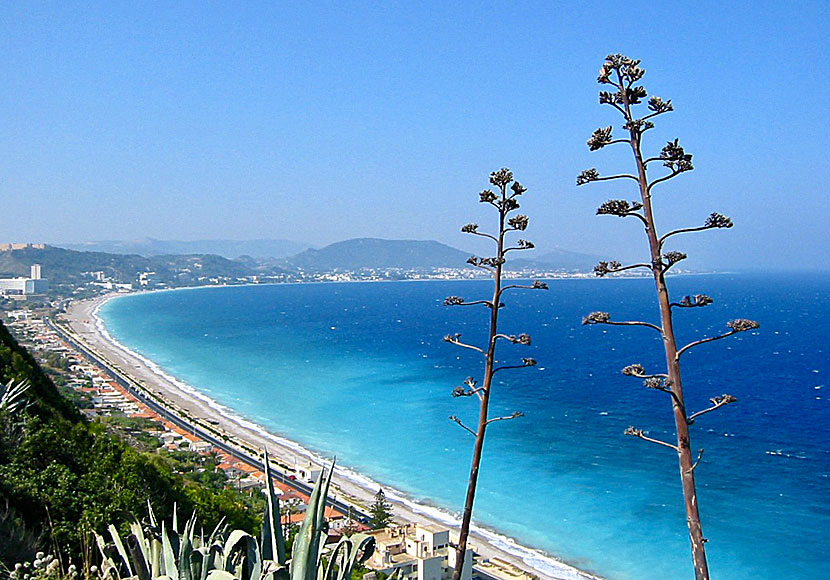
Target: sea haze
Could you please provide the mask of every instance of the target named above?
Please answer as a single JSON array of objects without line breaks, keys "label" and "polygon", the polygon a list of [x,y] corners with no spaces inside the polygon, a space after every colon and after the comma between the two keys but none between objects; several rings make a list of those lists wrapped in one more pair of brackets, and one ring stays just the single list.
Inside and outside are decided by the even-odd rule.
[{"label": "sea haze", "polygon": [[[483,341],[488,311],[482,307],[443,307],[443,297],[487,298],[490,284],[479,281],[252,286],[130,295],[106,304],[101,313],[112,336],[182,380],[276,433],[282,434],[420,500],[459,512],[463,501],[473,438],[447,418],[454,414],[473,425],[477,409],[474,399],[453,399],[449,392],[469,375],[479,377],[482,365],[476,353],[444,343],[443,335],[458,332],[471,344]],[[504,297],[503,332],[532,334],[532,347],[503,345],[498,357],[508,364],[530,355],[539,361],[538,367],[500,372],[493,388],[492,415],[523,411],[526,417],[490,426],[474,516],[484,525],[613,580],[660,580],[692,576],[676,458],[672,450],[622,435],[629,424],[647,430],[651,436],[671,441],[673,428],[668,397],[620,374],[622,366],[638,362],[659,373],[663,349],[657,333],[645,328],[581,326],[582,315],[595,310],[609,311],[615,320],[656,319],[652,282],[645,279],[551,281],[549,291],[517,291]],[[762,328],[691,350],[682,358],[688,409],[705,409],[711,397],[729,392],[740,402],[699,418],[692,428],[692,446],[706,449],[696,474],[712,577],[733,580],[814,578],[826,571],[826,532],[830,519],[830,402],[827,383],[830,275],[721,275],[675,277],[669,283],[675,297],[704,292],[716,299],[710,307],[677,311],[676,326],[680,344],[725,331],[725,322],[737,317],[759,320]]]}]

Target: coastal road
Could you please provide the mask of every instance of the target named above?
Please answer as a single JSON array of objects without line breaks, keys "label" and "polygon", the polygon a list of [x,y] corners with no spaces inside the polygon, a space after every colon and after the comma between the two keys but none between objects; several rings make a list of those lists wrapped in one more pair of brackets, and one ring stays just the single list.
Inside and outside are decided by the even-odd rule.
[{"label": "coastal road", "polygon": [[[65,341],[104,372],[146,406],[163,418],[235,458],[261,471],[265,470],[263,462],[252,454],[229,444],[218,434],[214,434],[201,425],[185,418],[180,413],[158,400],[129,377],[114,368],[111,364],[95,353],[76,337],[50,319],[45,317],[44,322]],[[368,515],[356,507],[335,499],[327,498],[327,505],[354,519],[365,523],[369,519]],[[274,479],[303,494],[310,495],[313,487],[287,476],[271,466],[271,475]]]}]

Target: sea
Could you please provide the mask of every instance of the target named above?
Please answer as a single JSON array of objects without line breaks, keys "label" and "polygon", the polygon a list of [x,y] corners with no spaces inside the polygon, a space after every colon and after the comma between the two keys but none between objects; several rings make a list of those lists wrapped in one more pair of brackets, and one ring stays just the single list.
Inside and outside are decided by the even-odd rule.
[{"label": "sea", "polygon": [[[474,437],[448,418],[453,414],[469,425],[476,424],[477,400],[450,395],[467,377],[480,378],[484,361],[478,353],[444,342],[444,335],[461,333],[463,341],[480,346],[486,338],[489,310],[482,306],[443,306],[445,296],[456,295],[470,300],[491,298],[491,281],[453,281],[288,284],[194,289],[129,295],[107,302],[99,313],[113,338],[234,413],[378,483],[389,494],[451,516],[462,509]],[[582,317],[591,311],[608,311],[614,320],[658,320],[651,279],[550,279],[549,290],[507,290],[499,329],[506,334],[530,333],[532,345],[501,344],[497,353],[501,366],[519,365],[523,356],[536,358],[536,367],[499,370],[492,391],[491,416],[525,415],[489,425],[473,519],[530,562],[544,569],[546,560],[520,548],[529,547],[609,580],[659,580],[693,578],[676,454],[670,449],[623,434],[629,425],[646,431],[650,437],[672,441],[674,431],[669,396],[620,373],[622,366],[641,362],[649,372],[666,371],[661,340],[655,331],[644,327],[583,326]],[[707,408],[711,397],[730,393],[739,401],[698,418],[692,426],[692,448],[705,450],[696,469],[698,498],[712,577],[721,580],[798,579],[827,578],[830,522],[830,340],[830,273],[684,275],[668,280],[674,299],[703,292],[715,300],[709,307],[676,310],[675,324],[679,345],[725,332],[731,318],[758,320],[761,328],[695,347],[682,356],[684,389],[689,412]]]}]

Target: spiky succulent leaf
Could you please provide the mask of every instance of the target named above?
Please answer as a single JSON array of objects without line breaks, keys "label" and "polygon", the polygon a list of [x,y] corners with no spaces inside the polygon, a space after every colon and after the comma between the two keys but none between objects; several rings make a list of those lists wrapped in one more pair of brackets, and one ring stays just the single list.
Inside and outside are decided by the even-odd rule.
[{"label": "spiky succulent leaf", "polygon": [[262,560],[275,560],[281,565],[285,565],[286,561],[285,545],[281,526],[279,501],[275,493],[271,475],[269,458],[266,448],[264,456],[264,463],[266,478],[266,509],[264,513],[261,538]]}]

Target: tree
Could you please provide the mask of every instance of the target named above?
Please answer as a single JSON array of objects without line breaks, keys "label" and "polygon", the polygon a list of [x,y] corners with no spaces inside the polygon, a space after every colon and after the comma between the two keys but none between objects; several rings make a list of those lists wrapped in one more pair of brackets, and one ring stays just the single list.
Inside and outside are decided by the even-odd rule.
[{"label": "tree", "polygon": [[[641,117],[635,116],[634,108],[647,98],[646,90],[638,83],[645,74],[638,61],[616,53],[607,57],[598,77],[598,83],[612,86],[613,90],[600,92],[599,103],[611,106],[623,116],[625,137],[616,139],[612,135],[612,126],[596,129],[587,143],[592,152],[614,144],[628,144],[632,151],[636,170],[634,174],[601,176],[596,169],[585,170],[577,178],[577,185],[609,180],[633,181],[639,189],[640,201],[609,200],[599,207],[596,214],[638,219],[644,225],[650,251],[650,261],[625,266],[616,261],[600,262],[594,272],[599,276],[635,269],[649,269],[655,282],[660,319],[659,323],[636,321],[614,321],[607,312],[593,312],[584,318],[583,324],[629,325],[648,328],[659,333],[663,341],[666,361],[666,372],[650,373],[640,364],[632,364],[622,369],[623,374],[642,379],[646,387],[669,395],[676,428],[676,445],[650,437],[641,429],[630,427],[624,433],[673,449],[678,457],[696,580],[704,580],[709,578],[695,484],[694,473],[704,449],[699,450],[696,460],[692,456],[689,428],[698,417],[736,401],[735,396],[724,394],[710,398],[711,406],[693,413],[688,412],[685,405],[681,377],[680,357],[691,348],[759,327],[756,322],[744,319],[730,320],[724,333],[694,341],[679,348],[675,339],[673,316],[675,309],[690,309],[708,306],[714,300],[705,294],[684,297],[679,301],[671,302],[665,275],[687,255],[677,251],[666,251],[665,243],[676,235],[712,229],[733,227],[731,219],[718,213],[711,213],[702,225],[675,230],[659,235],[652,206],[655,187],[693,169],[692,158],[676,140],[668,142],[657,156],[645,157],[641,149],[643,135],[655,125],[651,119],[674,110],[671,101],[652,96],[647,100],[648,113]],[[665,169],[659,177],[650,177],[649,172],[657,163]]]},{"label": "tree", "polygon": [[372,529],[378,529],[385,528],[390,522],[393,516],[391,504],[387,501],[383,489],[379,489],[375,496],[374,501],[370,507],[370,516],[369,524]]},{"label": "tree", "polygon": [[512,172],[504,168],[490,174],[490,182],[498,191],[484,190],[479,195],[479,201],[490,205],[498,211],[498,230],[495,235],[478,231],[478,224],[468,224],[462,227],[462,232],[488,239],[495,243],[495,256],[481,258],[473,256],[468,260],[469,264],[485,271],[493,278],[493,298],[467,301],[458,296],[451,296],[445,299],[444,304],[450,306],[482,305],[489,310],[489,331],[487,344],[481,347],[461,342],[461,334],[447,335],[444,340],[452,344],[478,352],[483,358],[484,368],[480,387],[474,377],[468,377],[463,386],[456,387],[451,395],[455,397],[477,397],[479,401],[479,417],[476,429],[469,428],[456,415],[449,418],[475,437],[475,442],[458,544],[456,545],[457,557],[453,580],[459,580],[462,573],[486,429],[489,424],[524,416],[520,411],[507,416],[489,417],[489,406],[493,376],[503,370],[534,366],[537,362],[531,358],[521,358],[521,364],[497,366],[496,348],[499,341],[528,346],[532,342],[528,334],[510,335],[500,333],[498,327],[499,310],[503,307],[502,298],[505,291],[512,289],[547,289],[547,285],[537,280],[530,285],[512,284],[502,286],[503,268],[507,253],[516,250],[526,250],[534,247],[533,243],[519,238],[513,246],[507,246],[506,234],[525,231],[530,221],[526,215],[519,214],[509,217],[513,212],[519,209],[518,198],[527,190],[518,181],[514,181]]}]

